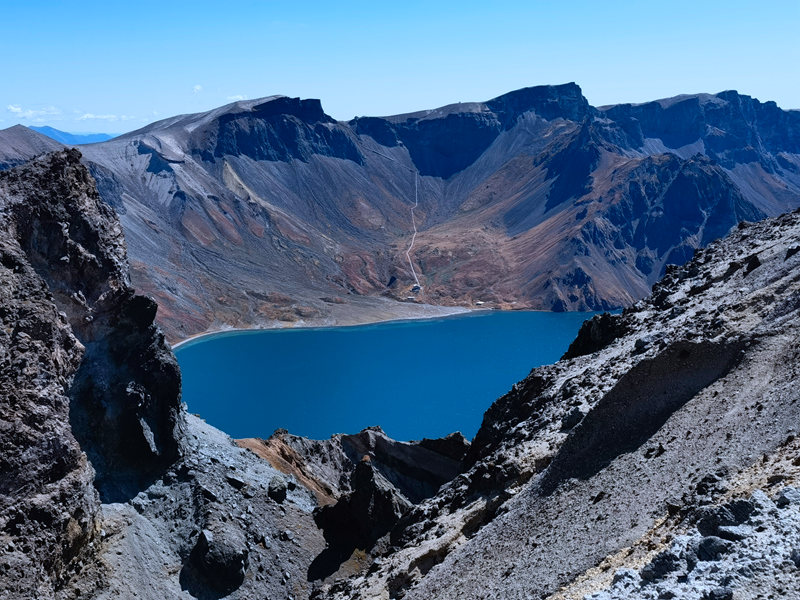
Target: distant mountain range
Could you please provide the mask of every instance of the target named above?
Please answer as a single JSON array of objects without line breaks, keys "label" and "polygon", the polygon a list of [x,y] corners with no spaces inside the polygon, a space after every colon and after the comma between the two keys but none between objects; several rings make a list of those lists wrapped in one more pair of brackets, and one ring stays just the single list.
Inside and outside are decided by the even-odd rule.
[{"label": "distant mountain range", "polygon": [[[125,230],[135,286],[159,299],[159,321],[173,340],[215,327],[264,325],[279,320],[323,321],[342,304],[359,309],[364,299],[383,297],[448,305],[474,305],[561,310],[596,310],[626,306],[645,296],[669,263],[684,263],[697,248],[726,233],[741,220],[756,220],[800,206],[800,114],[732,91],[684,96],[635,105],[591,107],[576,84],[525,88],[482,103],[464,103],[392,117],[363,117],[339,123],[323,112],[320,102],[279,96],[233,103],[206,113],[177,116],[81,150],[104,199],[116,208]],[[419,233],[410,254],[423,287],[417,295],[406,256],[415,223]],[[9,152],[0,131],[0,164]],[[411,219],[416,188],[419,205]]]},{"label": "distant mountain range", "polygon": [[33,126],[29,128],[65,145],[77,145],[101,142],[113,139],[115,135],[100,133],[94,133],[74,134],[58,130],[48,126],[37,127]]}]

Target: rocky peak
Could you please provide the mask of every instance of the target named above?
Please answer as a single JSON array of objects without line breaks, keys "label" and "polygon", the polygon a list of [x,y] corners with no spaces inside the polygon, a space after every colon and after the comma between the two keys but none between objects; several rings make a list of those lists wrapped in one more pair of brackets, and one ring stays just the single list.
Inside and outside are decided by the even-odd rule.
[{"label": "rocky peak", "polygon": [[4,194],[4,226],[25,254],[26,260],[43,280],[54,301],[85,350],[69,390],[71,428],[96,470],[95,484],[105,498],[136,493],[146,479],[177,457],[180,396],[180,376],[177,364],[154,321],[157,305],[149,298],[136,295],[130,286],[125,243],[121,228],[112,209],[100,200],[93,179],[81,162],[80,151],[70,149],[43,157],[27,166],[0,175],[0,188]]},{"label": "rocky peak", "polygon": [[340,125],[323,111],[319,100],[294,98],[279,96],[253,106],[248,110],[235,110],[221,114],[192,133],[190,140],[191,151],[210,161],[226,156],[245,157],[255,160],[284,161],[295,159],[307,162],[316,154],[363,163],[363,156],[355,144],[348,127]]},{"label": "rocky peak", "polygon": [[262,103],[254,105],[252,111],[259,117],[265,118],[278,116],[282,115],[293,116],[301,120],[306,123],[311,124],[319,122],[332,123],[337,122],[324,112],[321,103],[320,99],[304,99],[279,96]]},{"label": "rocky peak", "polygon": [[560,118],[578,122],[582,121],[593,112],[580,87],[573,82],[564,84],[537,86],[525,88],[507,93],[490,100],[486,104],[490,110],[498,114],[505,128],[512,126],[521,115],[528,112],[534,112],[539,116],[548,120]]},{"label": "rocky peak", "polygon": [[667,148],[678,149],[702,141],[705,152],[724,166],[730,167],[737,163],[761,162],[769,172],[775,168],[774,159],[766,155],[784,152],[796,154],[800,151],[800,112],[782,110],[773,102],[762,103],[758,100],[735,91],[724,91],[715,95],[703,94],[682,96],[635,105],[621,104],[600,109],[600,114],[614,120],[628,136],[628,144],[634,148],[642,148],[648,138],[661,140]]}]

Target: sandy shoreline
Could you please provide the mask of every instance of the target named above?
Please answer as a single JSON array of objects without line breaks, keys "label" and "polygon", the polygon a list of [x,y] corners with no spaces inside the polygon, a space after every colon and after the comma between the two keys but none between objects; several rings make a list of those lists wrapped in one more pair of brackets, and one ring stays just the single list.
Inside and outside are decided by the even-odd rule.
[{"label": "sandy shoreline", "polygon": [[362,320],[354,320],[348,319],[343,322],[336,318],[304,321],[287,324],[276,322],[275,326],[238,328],[230,327],[211,330],[196,334],[172,344],[172,349],[176,350],[187,345],[198,342],[207,338],[247,332],[255,333],[265,331],[301,329],[314,329],[351,327],[409,321],[432,320],[446,317],[487,312],[493,309],[477,309],[455,306],[420,305],[426,309],[417,314],[407,314],[401,311],[393,315],[367,317]]}]

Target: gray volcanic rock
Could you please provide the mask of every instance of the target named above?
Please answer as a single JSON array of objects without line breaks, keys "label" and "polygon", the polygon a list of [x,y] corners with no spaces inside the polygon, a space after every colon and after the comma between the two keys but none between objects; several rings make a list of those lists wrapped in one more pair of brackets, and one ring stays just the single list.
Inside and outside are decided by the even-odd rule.
[{"label": "gray volcanic rock", "polygon": [[98,472],[96,483],[104,497],[127,493],[121,489],[131,484],[137,493],[140,479],[174,461],[178,453],[177,437],[180,379],[177,364],[154,323],[156,304],[145,296],[135,296],[129,285],[124,237],[111,208],[100,201],[92,179],[81,164],[79,151],[71,150],[31,165],[29,169],[9,171],[1,180],[6,197],[6,218],[29,262],[44,281],[85,350],[70,389],[72,429]]},{"label": "gray volcanic rock", "polygon": [[702,537],[702,523],[680,535],[638,572],[634,570],[617,571],[612,584],[605,590],[585,596],[586,600],[682,598],[689,600],[780,597],[795,598],[800,588],[800,572],[792,557],[800,536],[800,502],[778,505],[762,490],[756,490],[750,497],[714,507],[716,511],[729,512],[737,507],[747,506],[748,512],[739,521],[734,539],[726,541],[714,536]]},{"label": "gray volcanic rock", "polygon": [[77,150],[67,150],[0,174],[0,316],[4,325],[0,334],[0,440],[3,450],[0,475],[0,594],[5,598],[119,598],[252,597],[254,590],[272,597],[279,594],[308,595],[305,568],[325,545],[311,517],[316,502],[311,492],[293,485],[280,506],[268,493],[268,482],[280,474],[260,459],[236,447],[230,438],[180,410],[180,378],[175,358],[153,321],[156,307],[151,299],[135,295],[129,283],[124,238],[112,209],[101,201]]},{"label": "gray volcanic rock", "polygon": [[[581,598],[597,592],[596,598],[790,597],[797,588],[797,570],[791,556],[800,532],[791,510],[795,498],[791,489],[775,496],[787,519],[766,503],[763,509],[746,504],[755,491],[777,485],[794,487],[800,475],[797,441],[800,403],[795,383],[797,375],[800,268],[792,251],[800,239],[800,212],[755,224],[742,224],[730,236],[697,253],[686,266],[670,268],[651,297],[626,310],[606,329],[595,353],[575,352],[575,357],[535,370],[489,409],[465,459],[463,471],[434,496],[411,508],[390,533],[392,546],[365,572],[326,586],[319,598]],[[563,419],[574,412],[580,417],[567,428]]]},{"label": "gray volcanic rock", "polygon": [[65,315],[58,310],[47,287],[31,265],[16,236],[9,234],[6,220],[10,206],[5,191],[5,179],[0,177],[0,218],[4,223],[0,244],[0,447],[0,586],[4,598],[52,597],[52,589],[69,574],[88,552],[96,536],[99,497],[92,485],[94,473],[71,430],[69,422],[69,383],[83,356],[83,347],[71,332]]}]

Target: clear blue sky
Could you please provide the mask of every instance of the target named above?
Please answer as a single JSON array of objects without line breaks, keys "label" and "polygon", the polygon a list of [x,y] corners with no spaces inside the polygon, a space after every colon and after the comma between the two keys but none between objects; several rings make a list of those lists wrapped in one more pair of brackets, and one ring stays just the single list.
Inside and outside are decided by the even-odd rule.
[{"label": "clear blue sky", "polygon": [[362,2],[171,0],[150,1],[2,0],[0,15],[0,50],[4,59],[0,81],[0,126],[48,124],[72,132],[101,131],[119,133],[174,114],[206,110],[240,97],[253,98],[275,94],[320,98],[326,111],[338,119],[412,111],[460,101],[485,100],[514,89],[541,84],[577,81],[592,105],[643,101],[680,94],[735,89],[763,100],[775,100],[783,108],[800,108],[800,0],[726,1],[488,1]]}]

